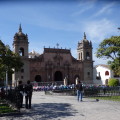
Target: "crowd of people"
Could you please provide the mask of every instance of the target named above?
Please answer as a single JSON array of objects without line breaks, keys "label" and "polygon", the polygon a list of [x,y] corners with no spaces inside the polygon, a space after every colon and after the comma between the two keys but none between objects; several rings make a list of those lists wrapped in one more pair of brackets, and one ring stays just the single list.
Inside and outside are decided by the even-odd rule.
[{"label": "crowd of people", "polygon": [[49,85],[43,85],[37,86],[39,85],[35,86],[33,84],[33,91],[42,91],[55,90],[59,90],[70,89],[74,89],[75,87],[75,85],[74,84],[68,85],[61,85],[63,84],[59,85],[55,85],[57,84],[53,85],[54,84],[51,85],[47,84]]},{"label": "crowd of people", "polygon": [[[65,85],[61,84],[50,84],[42,85],[34,84],[33,82],[33,91],[42,91],[55,90],[60,90],[71,89],[75,89],[76,84]],[[87,88],[105,88],[108,87],[103,85],[97,86],[99,85],[94,85],[90,84],[92,85],[84,84],[81,82],[82,86],[84,89]]]}]

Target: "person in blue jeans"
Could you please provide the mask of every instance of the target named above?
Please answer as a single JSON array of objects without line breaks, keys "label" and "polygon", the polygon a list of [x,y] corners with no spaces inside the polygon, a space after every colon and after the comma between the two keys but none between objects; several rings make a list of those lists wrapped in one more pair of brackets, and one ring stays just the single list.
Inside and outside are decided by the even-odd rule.
[{"label": "person in blue jeans", "polygon": [[83,97],[82,93],[83,89],[82,85],[80,81],[79,80],[77,86],[76,84],[77,95],[77,99],[78,101],[82,101],[82,97]]}]

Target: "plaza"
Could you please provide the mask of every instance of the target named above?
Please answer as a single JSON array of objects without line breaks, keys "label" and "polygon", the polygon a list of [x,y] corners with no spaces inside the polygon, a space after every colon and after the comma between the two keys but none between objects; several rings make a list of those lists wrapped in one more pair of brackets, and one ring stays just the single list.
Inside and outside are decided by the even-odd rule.
[{"label": "plaza", "polygon": [[[32,103],[32,109],[28,109],[22,108],[20,114],[0,117],[0,120],[118,120],[120,116],[120,102],[109,101],[105,100],[101,100],[97,102],[95,99],[85,98],[84,97],[82,102],[78,102],[76,98],[76,96],[63,96],[49,95],[45,95],[45,93],[43,92],[33,92]],[[25,102],[24,103],[25,105]]]}]

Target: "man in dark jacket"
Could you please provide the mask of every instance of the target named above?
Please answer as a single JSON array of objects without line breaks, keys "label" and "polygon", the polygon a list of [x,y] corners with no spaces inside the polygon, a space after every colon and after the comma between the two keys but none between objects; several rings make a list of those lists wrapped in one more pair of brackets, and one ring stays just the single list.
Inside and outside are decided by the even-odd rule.
[{"label": "man in dark jacket", "polygon": [[23,86],[22,81],[19,81],[18,87],[17,88],[19,96],[20,102],[20,108],[22,108],[23,102],[23,98],[24,90]]},{"label": "man in dark jacket", "polygon": [[33,89],[32,83],[31,85],[30,81],[27,81],[27,84],[25,86],[25,95],[26,93],[25,98],[25,104],[27,105],[25,105],[27,109],[31,109],[31,101]]},{"label": "man in dark jacket", "polygon": [[76,84],[77,94],[77,99],[78,101],[82,101],[82,93],[83,89],[82,85],[80,81],[79,80],[77,86]]}]

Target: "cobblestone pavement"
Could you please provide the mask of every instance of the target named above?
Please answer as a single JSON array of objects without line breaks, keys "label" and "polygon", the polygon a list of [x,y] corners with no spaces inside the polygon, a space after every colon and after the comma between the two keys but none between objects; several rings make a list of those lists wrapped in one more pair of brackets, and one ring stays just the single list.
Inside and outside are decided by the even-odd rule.
[{"label": "cobblestone pavement", "polygon": [[83,98],[83,100],[84,101],[80,102],[77,101],[75,96],[58,96],[44,95],[44,92],[35,92],[33,93],[32,104],[32,109],[28,109],[22,108],[21,111],[20,115],[8,116],[0,117],[0,120],[118,120],[120,117],[120,102],[115,102],[102,100],[98,101],[98,102],[94,99]]}]

